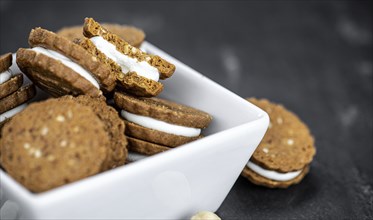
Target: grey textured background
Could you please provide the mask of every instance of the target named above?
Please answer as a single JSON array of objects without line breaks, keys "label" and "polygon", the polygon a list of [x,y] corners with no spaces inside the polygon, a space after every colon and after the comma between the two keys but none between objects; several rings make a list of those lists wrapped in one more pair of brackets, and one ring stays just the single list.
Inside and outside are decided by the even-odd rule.
[{"label": "grey textured background", "polygon": [[71,25],[81,24],[85,16],[91,16],[101,21],[135,25],[143,29],[147,35],[147,40],[232,91],[243,97],[264,97],[283,104],[296,113],[308,124],[316,139],[317,155],[312,164],[310,174],[298,185],[285,190],[274,190],[255,186],[240,176],[218,213],[224,219],[373,219],[373,211],[372,80],[372,4],[367,1],[245,1],[227,2],[221,1],[187,2],[157,1],[153,2],[141,1],[136,2],[120,1],[1,1],[0,53],[15,51],[20,47],[27,47],[27,37],[31,28],[39,26],[52,30]]}]

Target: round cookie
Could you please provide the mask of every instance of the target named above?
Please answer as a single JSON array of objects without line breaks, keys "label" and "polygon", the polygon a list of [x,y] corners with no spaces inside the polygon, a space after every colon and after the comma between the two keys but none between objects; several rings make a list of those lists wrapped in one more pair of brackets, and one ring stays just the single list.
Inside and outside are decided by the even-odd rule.
[{"label": "round cookie", "polygon": [[176,147],[187,143],[201,138],[204,136],[200,135],[195,137],[186,137],[184,136],[171,134],[164,132],[152,129],[147,128],[132,122],[126,120],[122,120],[125,122],[126,126],[126,135],[127,135],[131,137],[140,138],[140,139],[161,145],[164,145],[168,147]]},{"label": "round cookie", "polygon": [[12,118],[2,129],[2,137],[0,141],[1,153],[0,163],[3,168],[17,181],[33,192],[42,192],[95,174],[101,171],[102,165],[107,157],[108,149],[110,146],[110,140],[106,131],[103,123],[89,107],[81,105],[74,101],[70,100],[63,100],[49,99],[49,100],[37,103],[30,104],[26,109]]},{"label": "round cookie", "polygon": [[167,100],[156,98],[140,98],[119,92],[115,92],[114,97],[114,101],[117,106],[122,109],[121,114],[127,126],[126,135],[135,138],[149,142],[170,147],[176,147],[189,142],[202,138],[201,129],[207,127],[212,118],[209,114],[190,107],[172,102]]},{"label": "round cookie", "polygon": [[114,101],[118,107],[132,113],[153,118],[173,124],[178,125],[189,127],[198,128],[206,128],[209,124],[213,118],[209,114],[191,107],[183,105],[163,99],[157,98],[153,98],[135,97],[131,95],[120,92],[116,92],[114,95]]},{"label": "round cookie", "polygon": [[76,97],[68,96],[64,96],[58,99],[62,101],[67,100],[73,100],[82,105],[90,107],[93,111],[104,124],[105,129],[109,136],[111,145],[106,159],[102,166],[102,171],[114,168],[120,166],[124,164],[126,160],[128,152],[127,151],[127,140],[124,134],[125,129],[125,125],[121,118],[119,117],[118,113],[114,108],[107,105],[103,97],[97,98],[86,96],[80,96]]},{"label": "round cookie", "polygon": [[249,179],[253,183],[273,188],[277,187],[281,188],[285,188],[293,184],[299,183],[307,173],[311,162],[316,152],[314,145],[314,140],[307,126],[293,113],[289,111],[282,106],[268,101],[264,99],[249,98],[250,102],[267,112],[270,118],[270,122],[269,127],[261,142],[251,157],[249,162],[241,174]]},{"label": "round cookie", "polygon": [[[136,47],[138,47],[141,45],[145,38],[145,33],[141,30],[135,27],[131,26],[117,24],[109,23],[102,23],[102,26],[111,32],[117,35],[126,41],[130,44]],[[81,39],[84,37],[83,34],[83,26],[76,26],[66,27],[57,31],[56,33],[67,38],[71,40]]]},{"label": "round cookie", "polygon": [[105,92],[109,92],[113,90],[116,84],[116,78],[112,73],[110,67],[105,64],[100,62],[96,57],[90,54],[83,48],[67,39],[47,30],[40,28],[35,28],[30,32],[29,39],[29,43],[32,49],[26,49],[20,48],[17,52],[17,63],[20,68],[34,83],[54,96],[60,96],[68,94],[74,95],[87,94],[93,96],[98,96],[102,94],[101,89]]}]

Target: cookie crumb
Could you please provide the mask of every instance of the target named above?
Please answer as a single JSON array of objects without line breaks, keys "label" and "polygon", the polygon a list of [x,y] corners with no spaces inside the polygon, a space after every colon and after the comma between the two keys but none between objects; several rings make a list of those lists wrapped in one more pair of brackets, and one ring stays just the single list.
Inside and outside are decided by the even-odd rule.
[{"label": "cookie crumb", "polygon": [[269,152],[268,148],[263,148],[263,150],[262,148],[263,152],[267,154]]},{"label": "cookie crumb", "polygon": [[67,145],[67,141],[66,140],[62,140],[60,143],[61,148],[62,147],[66,147]]},{"label": "cookie crumb", "polygon": [[287,142],[288,145],[293,145],[294,144],[294,140],[292,139],[288,139]]},{"label": "cookie crumb", "polygon": [[35,150],[34,154],[35,158],[40,158],[42,155],[42,151],[40,149],[36,149],[38,150]]},{"label": "cookie crumb", "polygon": [[27,149],[26,150],[30,148],[30,144],[28,143],[24,143],[23,147],[25,148],[23,149]]},{"label": "cookie crumb", "polygon": [[56,117],[56,121],[60,122],[64,122],[65,121],[65,117],[63,115],[59,115]]},{"label": "cookie crumb", "polygon": [[283,122],[283,120],[280,116],[278,119],[277,117],[277,122],[278,124],[282,124]]},{"label": "cookie crumb", "polygon": [[41,135],[45,136],[46,135],[47,135],[49,130],[48,127],[43,127],[41,131]]}]

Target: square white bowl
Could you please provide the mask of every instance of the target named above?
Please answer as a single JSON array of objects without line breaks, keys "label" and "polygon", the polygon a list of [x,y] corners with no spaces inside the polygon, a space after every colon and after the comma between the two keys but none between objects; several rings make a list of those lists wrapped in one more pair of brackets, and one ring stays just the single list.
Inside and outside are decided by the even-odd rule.
[{"label": "square white bowl", "polygon": [[176,71],[170,79],[163,81],[165,87],[162,97],[206,111],[213,116],[213,120],[208,129],[204,131],[205,138],[184,145],[179,147],[109,171],[42,193],[36,194],[30,192],[2,170],[0,170],[0,186],[6,198],[18,204],[21,210],[20,217],[27,219],[174,219],[185,219],[202,210],[216,211],[222,203],[262,138],[268,126],[269,120],[268,116],[265,112],[199,73],[147,42],[141,47],[150,53],[159,55],[176,65]]}]

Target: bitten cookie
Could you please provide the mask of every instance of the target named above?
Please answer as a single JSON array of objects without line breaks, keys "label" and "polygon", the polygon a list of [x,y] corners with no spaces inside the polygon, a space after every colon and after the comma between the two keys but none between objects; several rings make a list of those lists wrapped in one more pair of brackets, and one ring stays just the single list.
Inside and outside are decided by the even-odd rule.
[{"label": "bitten cookie", "polygon": [[10,69],[12,62],[12,55],[9,53],[0,57],[0,127],[10,118],[22,110],[27,106],[26,102],[35,96],[36,91],[34,86],[30,84],[23,87],[21,87],[23,83],[23,75],[20,73],[14,74]]},{"label": "bitten cookie", "polygon": [[119,92],[115,92],[114,97],[114,102],[121,110],[121,114],[126,124],[126,134],[129,138],[129,150],[142,154],[149,155],[165,151],[166,150],[193,141],[202,137],[201,130],[209,125],[212,119],[210,115],[202,111],[166,100],[157,98],[143,98],[135,97],[131,95]]},{"label": "bitten cookie", "polygon": [[1,154],[0,161],[2,167],[17,181],[33,192],[42,192],[95,174],[101,171],[103,163],[105,163],[110,145],[110,139],[105,129],[105,125],[92,110],[90,107],[79,104],[72,100],[65,100],[49,99],[49,100],[37,103],[30,104],[27,108],[12,118],[2,129],[2,137],[0,141]]},{"label": "bitten cookie", "polygon": [[308,172],[310,164],[316,152],[314,145],[314,140],[307,126],[293,113],[289,111],[282,106],[268,101],[264,99],[259,100],[250,97],[249,101],[267,112],[270,118],[270,125],[264,137],[241,174],[255,184],[273,188],[286,188],[291,185],[299,183]]},{"label": "bitten cookie", "polygon": [[127,156],[127,140],[124,133],[125,129],[125,125],[118,113],[114,108],[107,105],[103,97],[98,98],[94,98],[87,96],[80,96],[76,97],[68,96],[64,96],[58,99],[63,102],[66,100],[72,100],[84,106],[90,107],[93,111],[104,124],[105,131],[107,132],[111,143],[106,160],[102,165],[102,171],[114,168],[122,165],[125,163]]},{"label": "bitten cookie", "polygon": [[[132,26],[108,23],[102,23],[102,26],[106,29],[112,33],[117,35],[125,41],[132,45],[136,47],[140,47],[145,38],[145,34],[142,30]],[[59,35],[67,38],[72,41],[73,41],[77,39],[82,39],[84,38],[83,33],[83,26],[73,26],[71,27],[66,27],[61,29],[56,32]]]},{"label": "bitten cookie", "polygon": [[96,57],[90,54],[82,47],[63,37],[59,36],[52,32],[41,28],[34,28],[29,35],[29,43],[32,48],[28,49],[20,48],[17,52],[17,63],[20,69],[39,87],[53,96],[71,95],[75,96],[85,94],[98,97],[102,94],[101,90],[105,92],[109,92],[113,90],[116,84],[116,79],[114,74],[112,74],[110,66],[100,62]]},{"label": "bitten cookie", "polygon": [[159,79],[165,79],[171,77],[175,70],[175,66],[160,57],[156,55],[150,55],[131,45],[123,39],[104,28],[98,23],[91,18],[86,18],[83,29],[83,35],[90,39],[83,39],[78,43],[92,54],[96,56],[100,61],[108,64],[112,67],[112,71],[116,76],[119,83],[118,84],[125,88],[126,92],[139,96],[151,97],[159,94],[163,89],[163,85],[159,82]]}]

